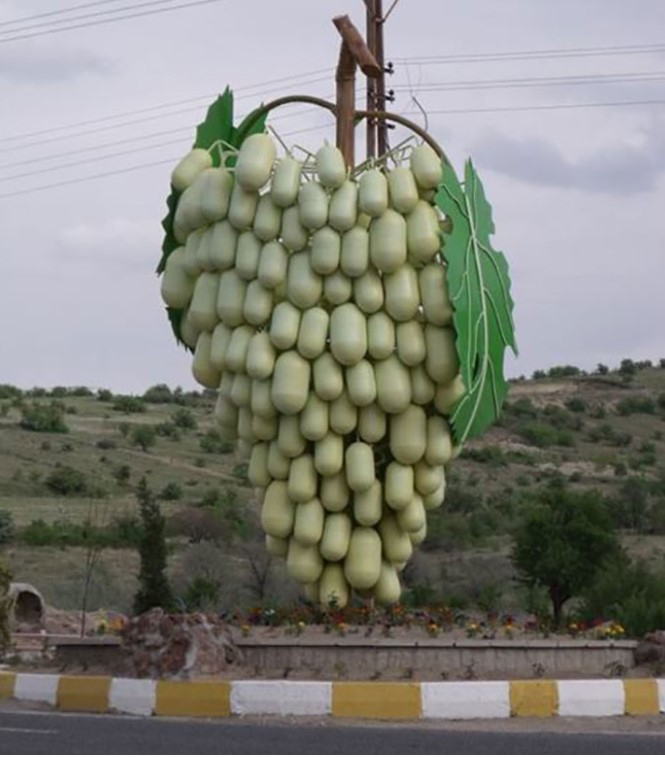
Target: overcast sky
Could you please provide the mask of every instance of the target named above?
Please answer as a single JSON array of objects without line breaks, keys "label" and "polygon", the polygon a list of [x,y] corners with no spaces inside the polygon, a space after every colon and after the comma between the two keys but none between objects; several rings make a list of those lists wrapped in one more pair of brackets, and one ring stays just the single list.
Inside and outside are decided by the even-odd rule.
[{"label": "overcast sky", "polygon": [[[329,19],[347,12],[362,29],[365,9],[361,0],[221,0],[170,12],[12,41],[10,37],[52,29],[44,25],[22,33],[6,21],[83,4],[74,0],[0,0],[0,219],[3,247],[0,257],[0,382],[24,386],[83,385],[138,392],[157,382],[193,387],[187,354],[175,345],[164,312],[154,270],[160,255],[162,217],[171,163],[85,181],[77,179],[176,158],[185,153],[210,99],[228,84],[236,90],[241,113],[263,100],[293,92],[332,96],[339,38]],[[569,362],[591,370],[599,362],[665,357],[663,280],[665,276],[665,52],[580,56],[579,49],[665,45],[665,1],[654,0],[400,0],[386,26],[386,58],[395,62],[393,109],[424,123],[413,96],[428,114],[428,126],[460,171],[470,154],[483,178],[496,222],[495,246],[505,252],[511,268],[519,358],[507,362],[509,376]],[[299,107],[280,112],[273,124],[286,141],[315,148],[324,138],[335,139],[329,116]],[[443,62],[423,58],[537,51],[577,51],[570,56]],[[145,3],[124,0],[93,5],[74,14],[97,13]],[[657,102],[632,106],[585,107],[590,103]],[[47,24],[61,16],[47,16],[21,25]],[[547,78],[536,87],[524,79]]]}]

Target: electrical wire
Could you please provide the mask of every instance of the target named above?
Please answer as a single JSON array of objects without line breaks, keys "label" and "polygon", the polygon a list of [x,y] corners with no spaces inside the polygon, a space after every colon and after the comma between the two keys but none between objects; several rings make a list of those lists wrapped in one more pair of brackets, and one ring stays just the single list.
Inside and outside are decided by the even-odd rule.
[{"label": "electrical wire", "polygon": [[521,106],[505,106],[474,108],[460,108],[433,110],[428,110],[428,115],[449,114],[497,113],[508,112],[517,112],[551,110],[581,109],[588,108],[661,105],[665,105],[665,99],[648,99],[644,100],[569,103],[557,103],[537,105]]},{"label": "electrical wire", "polygon": [[[0,165],[0,170],[24,166],[42,162],[46,160],[52,160],[88,152],[98,152],[105,149],[142,140],[163,136],[171,136],[175,134],[187,132],[191,135],[194,130],[190,127],[183,127],[178,129],[155,132],[137,137],[133,137],[63,152],[51,155],[37,157]],[[105,155],[98,155],[92,158],[51,167],[45,167],[39,170],[0,178],[0,182],[58,170],[82,164],[146,150],[183,142],[182,138]],[[271,123],[301,116],[310,109],[302,108],[295,111],[276,115],[271,118]],[[238,117],[243,119],[247,113]]]},{"label": "electrical wire", "polygon": [[[0,199],[6,199],[12,197],[19,196],[89,181],[113,176],[153,167],[169,164],[173,165],[179,160],[181,156],[176,156],[167,159],[146,163],[106,172],[61,181],[50,184],[24,189],[14,191],[8,193],[0,194]],[[313,127],[305,128],[284,133],[282,137],[292,136],[303,133],[316,131],[327,128],[330,128],[330,124],[324,124]]]},{"label": "electrical wire", "polygon": [[54,27],[60,24],[70,23],[91,18],[111,16],[124,11],[135,11],[141,8],[163,5],[167,3],[175,2],[175,0],[147,0],[143,2],[110,10],[98,11],[60,20],[54,20],[36,23],[14,29],[4,30],[0,30],[0,34],[14,34],[18,32],[31,31],[35,29],[46,27]]},{"label": "electrical wire", "polygon": [[433,56],[393,57],[393,62],[407,62],[427,64],[447,64],[491,61],[544,59],[578,57],[612,56],[617,55],[649,54],[665,52],[665,43],[653,43],[644,45],[613,46],[589,48],[559,48],[535,50],[510,51],[483,53],[456,54]]},{"label": "electrical wire", "polygon": [[10,37],[0,38],[0,44],[28,39],[65,31],[87,28],[93,26],[158,14],[219,2],[224,2],[228,0],[191,0],[193,1],[177,5],[163,8],[159,8],[123,15],[118,15],[111,18],[104,18],[93,21],[56,28],[45,29],[27,34],[18,34]]},{"label": "electrical wire", "polygon": [[[570,86],[581,85],[627,83],[653,81],[662,81],[665,77],[665,71],[617,74],[598,74],[557,77],[545,77],[506,79],[451,81],[425,84],[420,87],[420,92],[433,91],[464,91],[468,90],[550,86]],[[409,90],[409,86],[401,85],[395,85],[391,88],[397,91]]]},{"label": "electrical wire", "polygon": [[[208,94],[122,112],[34,131],[0,137],[0,143],[14,142],[83,126],[92,125],[118,119],[173,107],[191,102],[206,100],[216,97],[218,93]],[[246,92],[270,84],[276,84],[288,81],[303,80],[298,83],[303,87],[329,80],[327,76],[323,77],[309,78],[322,73],[330,73],[333,68],[316,70],[301,74],[269,80],[261,83],[238,88],[234,92],[234,101],[238,101],[252,97],[258,97],[282,90],[278,87],[272,87],[255,92],[236,96],[235,92]],[[143,119],[139,118],[123,123],[113,125],[100,130],[96,129],[78,132],[74,134],[55,137],[44,141],[58,141],[101,131],[149,121],[194,110],[198,110],[200,106],[182,109],[157,116]],[[0,152],[6,152],[7,148],[0,148]],[[41,142],[34,142],[27,146],[32,146]],[[13,146],[7,149],[21,149]]]},{"label": "electrical wire", "polygon": [[72,11],[97,6],[120,2],[122,0],[98,0],[95,2],[90,2],[67,8],[54,11],[45,12],[15,19],[6,20],[0,22],[0,26],[5,26],[41,18],[67,14]]}]

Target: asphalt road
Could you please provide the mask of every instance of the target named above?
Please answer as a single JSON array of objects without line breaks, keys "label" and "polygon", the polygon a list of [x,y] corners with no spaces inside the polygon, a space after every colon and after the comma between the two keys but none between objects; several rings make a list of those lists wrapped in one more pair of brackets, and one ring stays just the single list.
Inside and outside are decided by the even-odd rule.
[{"label": "asphalt road", "polygon": [[538,730],[532,727],[520,732],[513,727],[501,730],[480,730],[477,725],[466,728],[460,724],[452,727],[430,723],[414,726],[349,725],[331,721],[318,724],[298,724],[294,722],[200,721],[174,719],[79,715],[63,713],[0,711],[0,754],[347,754],[665,754],[665,733],[660,725],[655,733],[633,732],[598,732],[578,733]]}]

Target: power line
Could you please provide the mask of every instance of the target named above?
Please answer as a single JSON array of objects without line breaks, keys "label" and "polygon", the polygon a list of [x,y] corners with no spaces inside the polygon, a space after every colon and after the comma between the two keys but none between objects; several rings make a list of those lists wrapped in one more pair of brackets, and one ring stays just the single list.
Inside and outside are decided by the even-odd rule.
[{"label": "power line", "polygon": [[66,14],[72,11],[95,6],[105,5],[116,2],[120,2],[120,0],[98,0],[95,2],[91,2],[74,6],[59,10],[35,14],[28,16],[15,19],[7,20],[0,22],[0,26],[12,25],[14,24],[41,18]]},{"label": "power line", "polygon": [[[665,99],[577,103],[558,103],[538,105],[479,108],[440,109],[427,111],[429,115],[449,115],[483,113],[519,112],[530,111],[575,109],[605,107],[665,105]],[[173,164],[180,158],[177,156],[172,158],[91,175],[26,189],[0,194],[0,200],[8,198],[98,179],[170,163]],[[318,126],[306,128],[284,133],[282,137],[293,136],[297,134],[315,131],[329,127],[329,123]]]},{"label": "power line", "polygon": [[158,8],[141,12],[115,16],[111,18],[104,19],[52,29],[45,29],[27,34],[21,34],[0,39],[0,44],[22,40],[65,31],[79,29],[108,23],[174,11],[208,4],[216,2],[223,2],[227,0],[194,0],[191,2],[164,8]]},{"label": "power line", "polygon": [[645,54],[665,52],[665,43],[653,43],[644,45],[615,46],[588,48],[559,48],[535,50],[512,51],[426,56],[396,57],[391,60],[395,62],[430,64],[445,64],[492,61],[560,58]]},{"label": "power line", "polygon": [[468,108],[433,110],[427,110],[428,115],[449,114],[497,113],[506,112],[553,110],[578,109],[604,107],[638,106],[659,105],[665,105],[665,99],[650,99],[648,100],[618,101],[571,103],[559,103],[524,106],[506,106],[475,108]]},{"label": "power line", "polygon": [[[152,112],[191,102],[206,100],[216,97],[218,93],[208,94],[165,103],[140,109],[136,109],[57,126],[46,129],[0,137],[0,143],[18,141],[82,126],[91,125],[139,114]],[[268,85],[282,83],[287,81],[304,80],[299,82],[302,87],[328,80],[328,77],[308,78],[323,73],[327,73],[333,70],[329,68],[315,70],[310,72],[273,79],[261,83],[238,88],[234,92],[245,92]],[[260,97],[276,91],[280,88],[271,87],[233,98],[237,101],[254,97]],[[120,128],[126,125],[132,125],[146,121],[154,120],[154,116],[146,119],[137,119],[124,123],[114,125],[107,128]],[[164,117],[200,109],[198,106],[168,113],[162,115]],[[90,133],[96,133],[96,130],[75,133],[72,137],[83,135]],[[71,138],[67,135],[47,140],[52,141]],[[7,149],[0,149],[4,153]],[[40,143],[36,142],[28,146]]]},{"label": "power line", "polygon": [[113,16],[118,13],[125,11],[129,11],[133,12],[138,9],[145,7],[150,7],[175,2],[175,0],[147,0],[147,1],[115,9],[93,12],[59,20],[54,20],[37,23],[15,29],[11,29],[4,31],[0,31],[0,34],[13,34],[18,32],[31,31],[35,29],[46,27],[56,27],[60,24],[70,23],[90,18]]},{"label": "power line", "polygon": [[[169,164],[174,165],[183,156],[176,156],[167,159],[146,163],[106,172],[61,181],[46,185],[13,191],[8,193],[0,194],[0,199],[4,199],[17,196],[38,192],[70,185],[108,177],[153,167]],[[330,124],[323,124],[318,126],[306,128],[284,133],[281,137],[293,136],[302,133],[316,131],[326,128],[330,128]]]},{"label": "power line", "polygon": [[[42,162],[48,160],[52,160],[88,152],[97,152],[108,148],[162,136],[171,136],[175,134],[187,132],[191,135],[193,131],[193,127],[184,127],[177,129],[167,130],[105,143],[63,152],[0,165],[0,170],[19,167]],[[134,149],[107,155],[98,155],[93,158],[56,166],[48,167],[35,171],[0,178],[0,182],[62,169],[81,164],[146,150],[177,143],[182,142],[182,138],[153,145],[149,145]],[[271,117],[271,123],[300,116],[309,110],[307,108],[302,108],[295,111]],[[243,118],[245,114],[238,117]]]},{"label": "power line", "polygon": [[[568,86],[575,85],[625,83],[651,81],[660,81],[665,79],[665,71],[617,74],[599,74],[553,77],[477,80],[455,81],[432,83],[419,86],[419,92],[436,91],[452,91],[476,89],[487,89],[544,86]],[[410,86],[402,85],[396,85],[392,87],[397,91],[410,90]]]}]

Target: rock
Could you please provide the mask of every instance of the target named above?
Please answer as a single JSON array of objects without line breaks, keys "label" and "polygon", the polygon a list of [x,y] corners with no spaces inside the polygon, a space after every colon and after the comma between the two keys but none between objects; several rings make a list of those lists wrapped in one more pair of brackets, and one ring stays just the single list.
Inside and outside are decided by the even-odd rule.
[{"label": "rock", "polygon": [[162,608],[155,608],[128,621],[122,633],[123,648],[127,655],[131,673],[140,677],[163,678],[186,678],[201,675],[214,675],[241,661],[241,653],[233,643],[227,625],[219,618],[198,613],[189,615],[166,613]]},{"label": "rock", "polygon": [[660,663],[665,662],[665,631],[660,630],[646,634],[644,638],[637,646],[634,653],[634,657],[636,665]]}]

